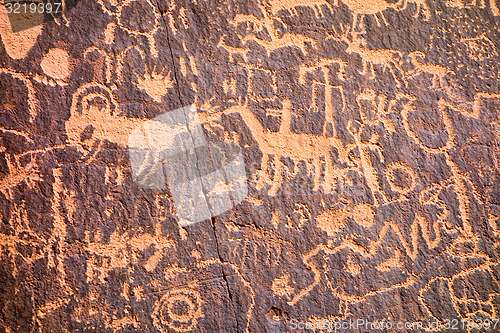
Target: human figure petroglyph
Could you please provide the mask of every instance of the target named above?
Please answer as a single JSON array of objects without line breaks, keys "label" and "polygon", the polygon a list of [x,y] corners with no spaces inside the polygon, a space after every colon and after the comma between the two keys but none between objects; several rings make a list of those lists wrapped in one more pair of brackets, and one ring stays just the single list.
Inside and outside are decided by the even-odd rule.
[{"label": "human figure petroglyph", "polygon": [[316,71],[320,71],[322,75],[320,80],[313,79],[311,88],[312,94],[312,102],[310,106],[311,110],[317,110],[318,108],[316,104],[316,89],[320,87],[324,87],[325,119],[323,129],[323,135],[327,135],[328,126],[331,125],[333,132],[333,136],[336,136],[336,130],[334,120],[335,109],[333,103],[333,93],[335,89],[340,95],[341,110],[345,110],[347,105],[343,86],[331,83],[331,71],[330,67],[334,65],[338,65],[337,78],[343,81],[345,80],[345,69],[348,65],[347,62],[337,58],[338,59],[320,59],[311,65],[301,65],[299,68],[299,84],[306,84],[306,77],[308,73],[313,73]]},{"label": "human figure petroglyph", "polygon": [[[20,270],[24,270],[28,267],[34,265],[41,260],[46,260],[47,268],[55,271],[58,277],[54,282],[60,289],[61,294],[60,305],[64,304],[68,301],[68,297],[74,294],[74,290],[69,286],[64,263],[65,257],[64,247],[67,234],[67,225],[65,219],[65,210],[71,214],[73,210],[71,195],[63,183],[63,174],[61,168],[51,168],[50,175],[42,174],[33,158],[26,166],[18,171],[8,184],[0,185],[0,192],[5,193],[12,193],[13,189],[22,183],[29,188],[35,189],[49,177],[54,181],[49,185],[52,192],[51,196],[47,198],[50,204],[48,208],[52,221],[49,234],[41,235],[30,222],[34,217],[33,215],[28,216],[28,208],[25,201],[13,207],[8,224],[15,227],[15,231],[8,235],[0,232],[0,254],[4,257],[15,256],[19,259],[13,260],[13,274],[15,278]],[[24,252],[18,252],[18,246],[22,244],[32,250]],[[2,187],[7,185],[7,188]]]}]

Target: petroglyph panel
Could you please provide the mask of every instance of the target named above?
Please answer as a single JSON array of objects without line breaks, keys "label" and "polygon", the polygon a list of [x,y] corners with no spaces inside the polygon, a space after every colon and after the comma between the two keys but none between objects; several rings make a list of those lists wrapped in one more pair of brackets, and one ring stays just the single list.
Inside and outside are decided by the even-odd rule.
[{"label": "petroglyph panel", "polygon": [[[4,4],[0,9],[0,332],[288,332],[292,320],[343,320],[442,321],[436,331],[445,331],[444,320],[500,320],[500,163],[500,2],[496,0],[468,1],[400,0],[273,1],[100,0],[93,2],[71,2],[62,16],[13,32]],[[189,110],[196,121],[171,121],[179,110]]]}]

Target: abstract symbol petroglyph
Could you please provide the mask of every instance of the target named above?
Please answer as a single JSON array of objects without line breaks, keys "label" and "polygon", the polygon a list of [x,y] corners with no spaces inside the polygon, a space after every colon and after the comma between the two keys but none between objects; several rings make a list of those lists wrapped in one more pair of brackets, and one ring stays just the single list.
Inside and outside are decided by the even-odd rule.
[{"label": "abstract symbol petroglyph", "polygon": [[198,292],[189,288],[181,288],[179,289],[171,290],[161,297],[155,306],[154,319],[155,326],[162,332],[168,332],[170,329],[176,332],[186,332],[195,330],[199,320],[203,316],[202,307],[203,303]]},{"label": "abstract symbol petroglyph", "polygon": [[60,18],[16,33],[12,32],[4,6],[0,6],[0,276],[1,332],[135,331],[154,332],[286,332],[289,319],[311,320],[386,319],[406,321],[497,319],[499,313],[500,183],[499,0],[457,1],[418,0],[256,1],[206,4],[200,1],[102,0],[82,3]]},{"label": "abstract symbol petroglyph", "polygon": [[[99,0],[98,2],[101,6],[104,12],[116,19],[116,26],[125,31],[132,36],[137,37],[145,37],[148,43],[151,54],[156,57],[158,56],[158,50],[156,46],[155,33],[159,30],[160,24],[160,14],[157,7],[150,0],[131,0],[121,1],[110,0],[112,1]],[[141,16],[140,20],[133,18],[134,12]]]}]

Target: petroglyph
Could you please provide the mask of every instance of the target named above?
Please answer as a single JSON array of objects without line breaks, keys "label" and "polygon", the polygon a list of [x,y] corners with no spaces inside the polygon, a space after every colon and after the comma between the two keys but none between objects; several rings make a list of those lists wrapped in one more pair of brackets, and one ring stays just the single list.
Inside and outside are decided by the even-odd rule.
[{"label": "petroglyph", "polygon": [[[374,71],[374,64],[390,71],[400,88],[402,86],[401,81],[405,82],[405,78],[402,75],[403,71],[401,65],[402,53],[396,50],[383,49],[375,50],[369,49],[363,46],[363,40],[356,34],[353,35],[352,41],[344,37],[343,39],[348,45],[345,51],[350,54],[356,54],[361,57],[363,64],[363,69],[362,74],[366,74],[372,78],[375,76]],[[394,68],[396,68],[399,72],[399,76],[396,75]]]},{"label": "petroglyph", "polygon": [[167,332],[171,329],[177,332],[182,332],[191,331],[195,329],[200,318],[203,317],[202,306],[203,304],[201,299],[199,293],[194,290],[186,288],[181,288],[176,290],[172,290],[163,295],[155,307],[155,316],[154,321],[156,328],[163,332]]},{"label": "petroglyph", "polygon": [[163,97],[169,89],[173,87],[173,80],[171,79],[171,75],[170,71],[166,77],[160,73],[152,73],[152,74],[146,73],[144,78],[138,76],[138,82],[137,86],[141,89],[145,90],[155,101],[161,103]]},{"label": "petroglyph", "polygon": [[[144,120],[123,117],[119,116],[118,104],[112,91],[102,84],[90,83],[82,86],[74,93],[71,108],[71,116],[66,123],[66,128],[68,135],[69,142],[76,145],[80,146],[82,142],[82,132],[90,125],[93,141],[102,141],[111,138],[116,142],[126,147],[128,140],[128,136],[132,131],[136,127],[144,122]],[[123,121],[128,124],[124,125]],[[110,133],[113,133],[112,137]]]},{"label": "petroglyph", "polygon": [[[254,41],[265,48],[268,56],[277,49],[285,47],[296,46],[305,54],[307,53],[307,46],[314,47],[316,46],[316,42],[311,38],[307,36],[289,33],[287,32],[281,35],[277,32],[273,22],[273,18],[264,10],[264,19],[260,19],[255,16],[238,14],[231,22],[234,27],[238,27],[242,23],[251,25],[256,31],[252,34],[247,35],[242,38],[243,43],[248,45],[248,41]],[[261,33],[265,31],[269,35],[271,40],[257,37],[257,33]]]},{"label": "petroglyph", "polygon": [[[119,27],[134,37],[145,37],[149,45],[150,52],[154,57],[158,57],[158,50],[156,44],[155,34],[159,30],[160,26],[161,15],[156,6],[150,0],[131,0],[121,1],[114,3],[114,1],[111,2],[111,8],[109,8],[104,0],[99,0],[98,2],[104,12],[116,19],[116,25],[107,30],[106,40],[109,41],[114,39],[115,32],[116,26]],[[131,20],[131,14],[135,12],[142,17],[143,21]]]},{"label": "petroglyph", "polygon": [[369,15],[374,18],[379,26],[383,25],[380,19],[380,17],[385,25],[389,24],[388,23],[385,17],[383,12],[388,9],[391,8],[395,10],[399,10],[399,2],[395,4],[388,2],[384,0],[371,0],[362,2],[354,0],[339,0],[344,4],[352,11],[353,20],[352,29],[353,31],[357,30],[362,23],[365,18]]},{"label": "petroglyph", "polygon": [[[498,1],[357,1],[303,0],[218,3],[209,8],[199,1],[99,0],[96,4],[79,2],[78,11],[41,26],[15,34],[1,25],[3,63],[0,73],[0,266],[2,317],[0,325],[6,332],[103,330],[112,332],[135,331],[184,332],[287,332],[290,318],[345,320],[363,317],[373,321],[390,318],[403,321],[497,318],[499,313],[498,254],[500,247],[499,167],[500,95],[498,88]],[[223,213],[191,225],[180,226],[174,195],[179,188],[138,186],[127,150],[130,133],[172,109],[195,104],[206,139],[237,145],[246,177],[240,177],[248,187],[248,196]],[[186,129],[186,125],[177,128],[155,127],[161,148],[166,148],[175,134]],[[232,187],[219,181],[206,195],[220,194]],[[205,163],[199,150],[194,155],[198,164]]]},{"label": "petroglyph", "polygon": [[36,81],[47,85],[54,86],[58,85],[61,86],[67,86],[68,82],[67,78],[71,75],[72,69],[72,59],[66,50],[59,48],[54,48],[49,50],[40,63],[40,66],[46,75],[35,74],[34,79]]},{"label": "petroglyph", "polygon": [[403,194],[407,194],[414,189],[416,185],[416,181],[415,177],[414,172],[407,164],[403,163],[394,163],[387,166],[387,171],[388,179],[392,189],[399,192]]},{"label": "petroglyph", "polygon": [[438,89],[439,88],[444,88],[446,84],[446,75],[452,72],[443,66],[424,63],[425,56],[424,52],[416,51],[409,54],[408,56],[415,68],[408,73],[411,75],[420,75],[424,73],[430,74],[432,77],[432,88]]}]

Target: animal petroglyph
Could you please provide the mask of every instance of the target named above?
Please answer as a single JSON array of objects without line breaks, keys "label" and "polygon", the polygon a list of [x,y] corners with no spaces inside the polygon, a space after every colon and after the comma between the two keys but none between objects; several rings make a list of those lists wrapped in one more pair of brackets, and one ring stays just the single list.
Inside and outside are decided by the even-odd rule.
[{"label": "animal petroglyph", "polygon": [[382,24],[378,16],[380,16],[384,24],[388,24],[383,12],[388,9],[391,8],[395,10],[399,10],[398,4],[390,3],[384,0],[371,0],[362,2],[354,0],[339,0],[344,4],[352,11],[353,20],[352,28],[354,32],[363,22],[367,15],[373,16],[380,27]]},{"label": "animal petroglyph", "polygon": [[[384,49],[373,50],[363,46],[363,40],[356,34],[354,34],[352,42],[346,38],[343,38],[343,41],[347,42],[347,47],[345,51],[350,54],[356,54],[361,57],[363,64],[363,69],[362,74],[367,74],[372,78],[375,76],[374,71],[374,64],[390,71],[397,83],[398,87],[402,87],[401,80],[405,83],[405,79],[402,75],[403,71],[401,65],[402,57],[402,53],[396,50]],[[397,76],[394,70],[394,68],[398,70],[400,74]]]},{"label": "animal petroglyph", "polygon": [[[242,40],[245,44],[250,41],[254,41],[265,48],[268,55],[275,50],[280,48],[294,46],[300,48],[303,54],[307,54],[307,46],[316,47],[316,42],[311,38],[304,35],[294,34],[287,32],[281,35],[277,32],[273,22],[273,18],[270,17],[264,10],[265,16],[262,20],[253,15],[246,15],[238,14],[230,23],[235,27],[242,23],[249,24],[257,29],[254,34],[250,34],[243,37]],[[271,40],[256,37],[256,32],[262,32],[264,31],[269,35]]]},{"label": "animal petroglyph", "polygon": [[[341,160],[347,162],[347,152],[342,149],[343,145],[339,139],[334,137],[325,137],[302,133],[294,133],[290,131],[291,111],[291,105],[290,101],[284,101],[283,106],[283,121],[279,132],[270,132],[263,128],[258,119],[247,106],[234,106],[222,111],[227,114],[237,113],[241,116],[252,132],[259,145],[259,149],[263,152],[263,157],[261,163],[261,176],[266,183],[271,185],[269,192],[270,196],[276,194],[283,180],[283,176],[282,172],[284,165],[281,160],[284,156],[290,158],[297,163],[303,161],[308,164],[311,172],[314,170],[314,186],[313,190],[318,190],[321,184],[320,179],[320,166],[324,164],[325,170],[325,187],[329,192],[335,183],[334,177],[342,175],[344,171],[333,169],[330,150],[332,145],[339,147]],[[274,156],[273,162],[277,165],[275,167],[276,173],[272,180],[265,171],[270,160],[269,156]]]}]

